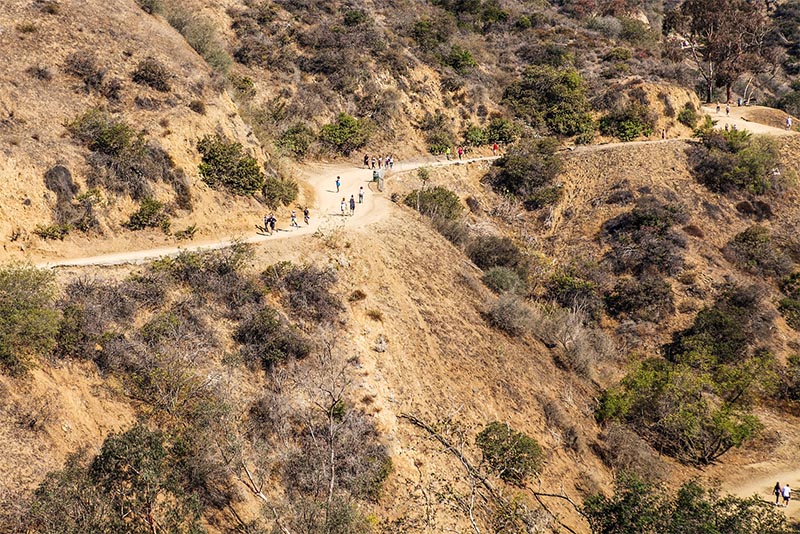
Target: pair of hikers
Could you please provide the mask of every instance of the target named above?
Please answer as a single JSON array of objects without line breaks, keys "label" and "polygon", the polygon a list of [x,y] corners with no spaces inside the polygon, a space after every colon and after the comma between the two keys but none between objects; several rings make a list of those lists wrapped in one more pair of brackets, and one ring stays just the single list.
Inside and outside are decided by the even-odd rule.
[{"label": "pair of hikers", "polygon": [[[356,204],[355,200],[354,195],[351,195],[349,202],[349,211],[351,216],[354,215]],[[348,205],[345,197],[343,197],[340,205],[341,211],[342,216],[345,216]]]},{"label": "pair of hikers", "polygon": [[[270,213],[262,218],[264,223],[263,230],[271,235],[275,232],[276,228],[277,219],[274,215],[274,213]],[[291,217],[290,226],[295,227],[300,227],[297,221],[297,214],[295,210],[291,210],[290,219]],[[310,213],[308,207],[303,209],[304,223],[308,226],[310,219]]]},{"label": "pair of hikers", "polygon": [[791,496],[791,489],[788,483],[781,487],[780,483],[777,481],[772,493],[776,496],[775,506],[779,506],[779,502],[782,496],[783,500],[783,506],[787,507]]}]

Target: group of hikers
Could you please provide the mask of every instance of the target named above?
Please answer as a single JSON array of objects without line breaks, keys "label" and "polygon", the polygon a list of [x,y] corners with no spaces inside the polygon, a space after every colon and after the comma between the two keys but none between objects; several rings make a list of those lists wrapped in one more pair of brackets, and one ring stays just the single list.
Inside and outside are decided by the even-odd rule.
[{"label": "group of hikers", "polygon": [[780,506],[779,502],[782,497],[783,501],[783,506],[787,507],[791,496],[791,489],[788,483],[783,486],[781,486],[779,482],[776,482],[773,492],[775,496],[775,506]]},{"label": "group of hikers", "polygon": [[370,156],[366,153],[363,158],[363,163],[366,168],[376,169],[376,163],[378,169],[383,168],[392,169],[394,162],[394,155],[380,156],[376,157],[375,155]]},{"label": "group of hikers", "polygon": [[[468,146],[459,146],[455,149],[459,160],[471,150]],[[497,155],[500,147],[496,141],[492,146],[492,154]],[[451,159],[451,150],[449,146],[445,149],[444,153],[448,161]]]},{"label": "group of hikers", "polygon": [[[347,210],[349,206],[349,214],[350,216],[354,215],[355,210],[356,206],[356,202],[355,195],[351,195],[348,203],[347,198],[343,196],[340,204],[341,214],[343,217],[347,215]],[[364,187],[360,186],[358,193],[358,204],[363,204],[364,196]],[[337,193],[340,185],[340,179],[337,175]]]},{"label": "group of hikers", "polygon": [[[275,232],[276,228],[277,220],[273,212],[265,214],[263,218],[263,231],[271,235]],[[292,209],[290,216],[290,227],[301,227],[297,221],[297,215],[296,210]],[[309,226],[310,218],[310,213],[308,207],[303,208],[304,223]]]}]

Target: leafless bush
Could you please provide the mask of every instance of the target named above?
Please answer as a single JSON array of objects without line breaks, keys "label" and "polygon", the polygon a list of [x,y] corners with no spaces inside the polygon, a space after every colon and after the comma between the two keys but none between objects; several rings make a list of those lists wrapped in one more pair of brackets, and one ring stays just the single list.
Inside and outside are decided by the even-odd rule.
[{"label": "leafless bush", "polygon": [[566,448],[579,453],[585,449],[585,445],[572,419],[564,409],[561,403],[554,400],[546,400],[543,405],[544,414],[547,420],[548,426],[558,429],[561,444]]},{"label": "leafless bush", "polygon": [[316,322],[332,322],[338,319],[344,308],[340,298],[331,292],[331,289],[338,279],[335,271],[329,268],[324,269],[311,265],[301,267],[294,267],[283,276],[281,282],[281,288],[286,294],[293,313],[297,315]]},{"label": "leafless bush", "polygon": [[72,53],[67,57],[64,66],[65,73],[76,77],[84,83],[84,87],[87,92],[91,90],[99,90],[102,85],[106,70],[98,66],[96,57],[93,52],[86,50],[80,50]]},{"label": "leafless bush", "polygon": [[611,423],[606,428],[602,436],[604,440],[604,445],[600,450],[603,460],[611,467],[621,472],[623,471],[632,472],[648,480],[658,481],[664,478],[667,473],[667,468],[659,458],[658,453],[644,440],[635,432],[623,424],[617,423]]}]

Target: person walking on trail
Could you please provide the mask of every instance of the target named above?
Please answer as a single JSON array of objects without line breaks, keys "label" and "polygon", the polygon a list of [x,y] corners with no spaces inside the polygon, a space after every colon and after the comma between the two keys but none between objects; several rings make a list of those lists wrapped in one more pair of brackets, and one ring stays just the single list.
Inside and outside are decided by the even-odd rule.
[{"label": "person walking on trail", "polygon": [[785,122],[785,128],[787,131],[792,129],[792,118],[789,116],[787,116]]},{"label": "person walking on trail", "polygon": [[292,209],[291,214],[291,226],[295,227],[299,227],[299,225],[297,221],[296,211]]},{"label": "person walking on trail", "polygon": [[775,506],[778,506],[782,494],[782,490],[779,482],[775,482],[777,483],[773,489],[773,493],[775,496]]},{"label": "person walking on trail", "polygon": [[271,235],[274,233],[277,220],[274,216],[274,214],[270,213],[268,217],[265,218],[265,228],[269,233]]},{"label": "person walking on trail", "polygon": [[269,232],[269,217],[271,217],[267,214],[266,213],[263,217],[263,228],[265,233]]},{"label": "person walking on trail", "polygon": [[457,152],[459,160],[461,160],[463,155],[464,151],[463,147],[459,146],[457,149]]},{"label": "person walking on trail", "polygon": [[791,489],[789,484],[788,483],[783,487],[782,491],[783,501],[783,506],[787,508],[791,495]]},{"label": "person walking on trail", "polygon": [[361,204],[363,203],[364,193],[364,189],[362,185],[359,189],[358,196],[358,203]]},{"label": "person walking on trail", "polygon": [[445,150],[445,154],[446,158],[449,162],[450,159],[450,157],[451,151],[449,145]]},{"label": "person walking on trail", "polygon": [[337,193],[340,191],[341,181],[339,176],[337,176],[335,183],[336,187],[336,191]]},{"label": "person walking on trail", "polygon": [[390,155],[388,159],[389,168],[392,169],[393,169],[394,160],[393,155]]},{"label": "person walking on trail", "polygon": [[369,168],[369,158],[368,154],[365,154],[363,159],[363,163],[365,167]]},{"label": "person walking on trail", "polygon": [[309,225],[310,216],[308,207],[307,207],[303,209],[304,219],[304,223],[307,225]]},{"label": "person walking on trail", "polygon": [[340,205],[341,211],[342,216],[345,216],[347,205],[346,199],[343,197]]},{"label": "person walking on trail", "polygon": [[720,112],[721,107],[719,102],[717,102],[716,109],[716,114],[719,114]]},{"label": "person walking on trail", "polygon": [[729,116],[730,114],[730,102],[726,103],[726,116]]},{"label": "person walking on trail", "polygon": [[499,147],[497,143],[495,142],[492,147],[493,156],[494,155],[496,155],[499,149]]},{"label": "person walking on trail", "polygon": [[351,216],[354,215],[355,208],[356,206],[356,202],[353,194],[351,197],[349,201],[350,213]]},{"label": "person walking on trail", "polygon": [[376,168],[376,157],[374,156],[372,156],[371,161],[371,168],[374,169]]}]

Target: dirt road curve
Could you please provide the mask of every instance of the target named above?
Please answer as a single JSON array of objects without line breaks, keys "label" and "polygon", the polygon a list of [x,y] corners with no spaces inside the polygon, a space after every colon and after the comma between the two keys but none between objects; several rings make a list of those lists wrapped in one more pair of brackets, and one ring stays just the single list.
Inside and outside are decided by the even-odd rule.
[{"label": "dirt road curve", "polygon": [[[391,203],[387,197],[377,192],[376,186],[372,181],[372,171],[362,167],[357,168],[350,165],[322,165],[305,171],[303,178],[314,191],[316,202],[311,212],[310,225],[304,225],[301,211],[297,213],[300,228],[293,228],[285,221],[280,221],[277,231],[272,236],[257,234],[254,226],[252,234],[245,236],[231,236],[206,242],[193,243],[187,246],[158,248],[124,252],[39,263],[38,267],[46,268],[76,266],[132,264],[143,263],[164,256],[176,255],[183,251],[213,250],[227,247],[236,242],[258,243],[272,240],[292,238],[312,234],[317,231],[339,227],[362,228],[382,218],[391,207]],[[495,160],[495,156],[457,160],[447,160],[432,158],[397,163],[387,176],[389,180],[392,173],[406,172],[422,167],[435,167]],[[357,204],[354,215],[349,216],[349,206],[346,210],[347,215],[343,216],[339,207],[343,198],[348,205],[352,194],[357,203],[359,187],[363,187],[365,192],[363,204]],[[335,183],[337,175],[341,177],[341,187],[337,194]]]}]

